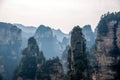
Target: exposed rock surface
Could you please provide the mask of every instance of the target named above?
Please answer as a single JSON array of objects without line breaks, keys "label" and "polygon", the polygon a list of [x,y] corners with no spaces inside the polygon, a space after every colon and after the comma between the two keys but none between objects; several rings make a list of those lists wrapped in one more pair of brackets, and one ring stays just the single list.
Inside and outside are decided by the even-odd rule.
[{"label": "exposed rock surface", "polygon": [[40,50],[44,52],[44,54],[47,59],[58,56],[62,56],[61,55],[63,51],[63,49],[61,45],[60,46],[60,42],[56,39],[57,38],[53,36],[53,34],[52,29],[43,25],[40,25],[36,31],[34,36],[39,46]]},{"label": "exposed rock surface", "polygon": [[45,60],[45,59],[42,52],[39,52],[39,48],[37,44],[35,39],[32,37],[30,39],[29,37],[28,44],[27,48],[24,49],[22,53],[22,58],[20,63],[16,71],[14,78],[14,80],[19,80],[19,79],[24,80],[31,79],[29,80],[34,80],[36,75],[37,69],[38,68],[39,68],[44,64]]},{"label": "exposed rock surface", "polygon": [[48,60],[46,61],[44,56],[42,52],[40,52],[36,41],[32,36],[30,39],[29,37],[28,44],[27,48],[24,49],[22,53],[22,59],[19,66],[18,67],[16,71],[14,76],[14,80],[63,80],[63,72],[62,65],[59,60],[59,58],[54,58],[50,60]]},{"label": "exposed rock surface", "polygon": [[[26,46],[27,48],[27,40],[31,37],[35,35],[35,37],[37,40],[40,50],[43,50],[41,51],[45,52],[45,57],[47,57],[47,59],[53,57],[59,56],[60,57],[63,52],[65,48],[69,43],[69,35],[64,33],[59,29],[58,30],[52,29],[49,27],[42,25],[37,28],[32,26],[25,26],[21,24],[13,24],[15,25],[22,30],[22,48],[23,50]],[[47,46],[49,45],[53,46],[51,47]],[[51,37],[49,34],[50,31]]]},{"label": "exposed rock surface", "polygon": [[43,63],[43,67],[42,65],[41,69],[38,70],[37,75],[37,80],[63,80],[63,72],[62,63],[61,65],[60,61],[58,57],[56,58],[54,58],[46,61],[44,65]]},{"label": "exposed rock surface", "polygon": [[12,24],[0,22],[0,73],[3,74],[3,78],[6,80],[12,80],[13,73],[20,60],[21,43],[21,29],[20,29],[13,25]]},{"label": "exposed rock surface", "polygon": [[69,45],[70,45],[70,38],[64,37],[62,41],[62,43],[61,43],[64,48],[63,49],[67,48],[65,47]]},{"label": "exposed rock surface", "polygon": [[68,51],[70,47],[68,46],[67,45],[63,53],[61,58],[61,62],[63,66],[64,74],[66,74],[68,70]]},{"label": "exposed rock surface", "polygon": [[[119,53],[120,47],[120,43],[119,45],[120,41],[120,16],[116,15],[119,13],[116,14],[115,12],[115,14],[111,13],[110,15],[109,12],[106,16],[105,14],[104,17],[102,17],[98,25],[98,32],[96,40],[96,58],[98,62],[97,65],[97,70],[95,74],[96,74],[96,79],[99,80],[119,80],[114,78],[116,77],[114,76],[116,72],[113,70],[111,69],[113,68],[112,65],[116,59],[117,58],[111,55],[114,55],[110,53],[114,53],[115,56],[120,57],[116,54]],[[117,53],[116,51],[115,53],[114,49],[118,49]]]},{"label": "exposed rock surface", "polygon": [[89,75],[88,70],[88,66],[89,68],[88,64],[89,65],[87,56],[85,42],[84,35],[82,34],[82,30],[79,26],[75,26],[72,31],[71,34],[71,43],[70,47],[68,51],[68,64],[69,62],[68,67],[67,80],[90,80],[89,76],[88,73]]},{"label": "exposed rock surface", "polygon": [[95,59],[94,51],[95,41],[96,32],[93,32],[91,28],[91,25],[85,25],[82,29],[82,31],[84,35],[86,40],[86,44],[87,50],[89,53],[89,60],[91,65],[93,66]]},{"label": "exposed rock surface", "polygon": [[22,30],[22,45],[21,46],[23,50],[26,46],[27,48],[27,42],[30,37],[34,36],[35,32],[37,28],[32,26],[25,26],[21,24],[13,24]]},{"label": "exposed rock surface", "polygon": [[95,37],[94,33],[91,28],[91,25],[85,25],[82,29],[82,31],[85,37],[86,41],[86,46],[89,48],[91,48],[95,42]]},{"label": "exposed rock surface", "polygon": [[52,29],[53,33],[53,36],[56,36],[58,41],[63,42],[61,41],[65,38],[64,37],[68,38],[69,36],[70,35],[63,33],[59,28],[58,30]]},{"label": "exposed rock surface", "polygon": [[[91,63],[91,65],[94,61],[95,57],[94,53],[93,46],[95,43],[95,34],[92,30],[90,25],[85,25],[82,29],[82,33],[83,33],[86,40],[86,42],[87,52],[88,50],[90,54],[89,55],[89,59]],[[68,48],[69,50],[68,45],[67,47],[64,51],[62,55],[62,58],[61,59],[65,73],[66,73],[67,69],[67,64],[68,52]],[[70,39],[65,37],[66,38],[63,38],[62,44],[69,45],[70,45]]]}]

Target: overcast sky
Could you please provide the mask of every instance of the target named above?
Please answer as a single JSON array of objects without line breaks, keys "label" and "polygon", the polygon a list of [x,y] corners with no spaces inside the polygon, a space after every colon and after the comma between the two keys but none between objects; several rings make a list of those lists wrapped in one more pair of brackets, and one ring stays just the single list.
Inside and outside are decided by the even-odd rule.
[{"label": "overcast sky", "polygon": [[21,24],[30,26],[32,25],[37,27],[41,24],[43,24],[47,26],[49,26],[56,29],[60,28],[63,32],[67,33],[76,25],[80,25],[80,27],[85,26],[83,25],[89,24],[93,27],[91,28],[95,28],[98,23],[99,20],[101,15],[109,11],[109,12],[120,11],[120,0],[0,0],[0,22],[17,23],[21,23]]}]

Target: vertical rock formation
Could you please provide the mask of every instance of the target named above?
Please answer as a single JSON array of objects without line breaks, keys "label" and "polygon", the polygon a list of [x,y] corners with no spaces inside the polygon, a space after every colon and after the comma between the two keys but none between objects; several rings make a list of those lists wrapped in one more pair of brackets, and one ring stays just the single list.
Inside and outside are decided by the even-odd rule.
[{"label": "vertical rock formation", "polygon": [[62,64],[60,62],[59,58],[57,57],[46,61],[45,64],[41,67],[42,68],[38,70],[37,75],[37,80],[63,80],[63,71]]},{"label": "vertical rock formation", "polygon": [[66,46],[66,48],[63,53],[61,58],[61,62],[63,66],[64,73],[66,76],[68,69],[68,51],[70,47],[68,46]]},{"label": "vertical rock formation", "polygon": [[84,35],[86,40],[86,44],[87,48],[91,49],[89,48],[91,48],[91,45],[92,47],[95,41],[95,36],[91,28],[91,25],[85,25],[82,29],[82,31]]},{"label": "vertical rock formation", "polygon": [[11,25],[13,24],[4,23],[0,22],[0,73],[3,74],[3,78],[7,80],[12,80],[13,73],[20,60],[21,43],[21,30],[15,26]]},{"label": "vertical rock formation", "polygon": [[33,26],[25,26],[21,24],[13,24],[16,26],[23,31],[22,32],[21,34],[22,36],[22,43],[21,47],[23,50],[26,46],[27,48],[27,42],[30,37],[34,36],[35,32],[37,28]]},{"label": "vertical rock formation", "polygon": [[40,68],[45,61],[45,59],[42,53],[43,52],[39,52],[39,48],[36,41],[32,36],[30,39],[29,37],[28,44],[27,48],[24,49],[22,53],[22,57],[19,67],[18,65],[18,69],[16,71],[14,78],[15,80],[19,80],[20,79],[25,80],[30,79],[31,80],[35,80],[36,73],[38,66]]},{"label": "vertical rock formation", "polygon": [[96,33],[92,31],[91,26],[92,25],[85,25],[82,29],[82,31],[84,35],[86,40],[86,44],[87,50],[89,53],[89,60],[91,65],[93,66],[95,59],[94,49],[95,43],[95,37]]},{"label": "vertical rock formation", "polygon": [[43,25],[40,25],[36,31],[36,32],[34,36],[36,40],[39,45],[40,50],[42,50],[43,51],[46,58],[48,59],[53,57],[60,56],[62,53],[62,49],[60,45],[59,46],[59,42],[56,38],[56,37],[53,36],[53,34],[52,29]]},{"label": "vertical rock formation", "polygon": [[91,80],[89,79],[88,70],[88,66],[89,68],[88,64],[89,65],[87,57],[85,42],[85,41],[84,37],[82,33],[82,29],[78,26],[77,26],[73,28],[71,35],[71,44],[70,48],[68,52],[68,61],[69,63],[68,68],[69,68],[67,77],[68,79],[69,80]]},{"label": "vertical rock formation", "polygon": [[120,37],[120,13],[108,13],[101,17],[101,19],[98,25],[98,29],[97,33],[98,32],[96,40],[96,58],[98,63],[97,64],[97,68],[96,68],[97,70],[95,74],[96,74],[96,79],[99,80],[118,80],[120,79],[114,77],[119,74],[116,72],[118,71],[114,70],[114,67],[113,66],[119,61],[120,51],[119,53],[120,49],[120,43],[119,45],[120,40],[119,35]]},{"label": "vertical rock formation", "polygon": [[28,44],[27,48],[24,49],[22,53],[22,58],[20,64],[15,72],[14,79],[15,80],[62,80],[63,78],[63,74],[62,76],[63,72],[62,65],[59,60],[59,58],[55,58],[50,60],[45,61],[45,58],[42,52],[40,52],[36,41],[33,37],[29,38],[28,43]]},{"label": "vertical rock formation", "polygon": [[69,36],[70,35],[63,33],[60,29],[54,30],[56,29],[52,29],[53,35],[54,36],[56,36],[58,41],[61,42],[63,42],[61,41],[65,38],[64,37],[68,38]]},{"label": "vertical rock formation", "polygon": [[70,39],[65,37],[64,37],[61,44],[62,44],[64,50],[66,47],[66,46],[70,45]]}]

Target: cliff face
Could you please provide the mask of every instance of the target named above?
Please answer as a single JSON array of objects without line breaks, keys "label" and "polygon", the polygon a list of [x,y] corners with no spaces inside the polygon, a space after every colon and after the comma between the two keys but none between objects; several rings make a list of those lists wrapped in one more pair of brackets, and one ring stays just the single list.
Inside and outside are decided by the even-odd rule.
[{"label": "cliff face", "polygon": [[117,43],[117,44],[120,50],[120,22],[119,20],[117,27],[117,33],[116,31],[117,41],[116,39]]},{"label": "cliff face", "polygon": [[56,37],[53,36],[53,34],[52,29],[43,25],[40,25],[36,31],[36,32],[34,36],[39,46],[40,50],[44,52],[46,54],[44,54],[47,59],[58,56],[60,56],[61,52],[62,52],[62,48],[59,42]]},{"label": "cliff face", "polygon": [[82,29],[78,26],[77,26],[73,28],[71,35],[71,45],[69,50],[68,51],[68,64],[69,62],[68,67],[68,74],[67,72],[68,79],[66,80],[91,80],[89,79],[88,70],[88,64],[89,66],[88,61],[86,50],[85,41],[84,37],[82,33]]},{"label": "cliff face", "polygon": [[35,39],[33,37],[29,38],[28,43],[28,44],[27,48],[24,49],[22,53],[22,58],[20,63],[16,71],[14,78],[16,80],[22,79],[23,80],[28,80],[26,79],[34,80],[36,75],[37,68],[40,67],[41,67],[41,66],[45,61],[45,59],[42,53],[43,52],[39,52],[39,49]]},{"label": "cliff face", "polygon": [[[109,27],[108,25],[109,31],[106,35],[107,36],[101,36],[99,33],[96,40],[96,49],[97,47],[96,55],[98,63],[98,66],[102,68],[100,69],[99,70],[99,74],[98,72],[99,78],[99,80],[111,79],[114,77],[110,75],[113,75],[113,73],[110,68],[111,67],[107,67],[108,65],[112,63],[113,59],[114,58],[109,55],[110,50],[112,50],[113,46],[113,36],[114,38],[113,33],[113,29],[111,29],[115,26],[111,25],[110,26],[111,22],[108,23]],[[99,75],[102,74],[101,76]]]},{"label": "cliff face", "polygon": [[68,46],[66,46],[66,48],[63,52],[61,59],[61,62],[63,66],[64,74],[67,74],[68,68],[68,51],[70,47]]},{"label": "cliff face", "polygon": [[44,65],[43,63],[43,67],[42,65],[41,69],[38,69],[37,74],[37,75],[36,79],[39,80],[63,80],[63,72],[62,63],[61,65],[60,61],[58,57],[56,58],[52,58],[54,59],[48,60],[46,61]]},{"label": "cliff face", "polygon": [[61,80],[63,79],[62,72],[63,74],[62,66],[59,60],[59,58],[55,58],[50,60],[45,61],[45,58],[42,52],[40,52],[36,41],[32,36],[30,39],[29,37],[28,44],[27,48],[24,49],[22,53],[22,58],[20,64],[17,69],[14,76],[14,80]]},{"label": "cliff face", "polygon": [[[97,72],[95,73],[96,75],[96,79],[99,80],[109,80],[113,79],[116,80],[114,75],[117,74],[115,73],[117,72],[112,69],[113,67],[113,65],[111,64],[116,63],[113,61],[116,61],[116,57],[115,56],[119,57],[120,43],[119,45],[120,41],[120,37],[119,39],[120,33],[120,20],[119,22],[118,18],[119,20],[120,18],[117,16],[118,19],[114,18],[110,16],[113,14],[108,14],[106,18],[106,16],[101,19],[98,25],[99,29],[98,27],[98,32],[96,40],[96,58],[98,62],[97,65]],[[119,51],[115,52],[116,48]],[[115,17],[116,15],[112,15]],[[105,21],[106,19],[106,23]],[[110,20],[107,20],[108,19]],[[101,26],[102,25],[104,26]]]},{"label": "cliff face", "polygon": [[61,42],[63,42],[61,41],[65,38],[64,37],[68,38],[69,36],[70,35],[63,33],[59,28],[58,30],[52,29],[53,35],[56,36],[58,41]]},{"label": "cliff face", "polygon": [[34,34],[37,28],[32,26],[25,26],[21,24],[13,24],[16,26],[23,31],[22,32],[21,34],[22,36],[22,43],[21,47],[23,50],[26,46],[27,48],[27,41],[30,37],[34,36]]},{"label": "cliff face", "polygon": [[6,80],[11,80],[13,73],[20,60],[21,43],[21,30],[11,24],[4,23],[0,22],[0,62],[1,60],[0,65],[0,74],[1,72]]},{"label": "cliff face", "polygon": [[[63,68],[61,63],[60,62],[59,58],[58,57],[52,60],[47,61],[46,63],[47,65],[48,63],[50,67],[48,69],[49,74],[50,78],[50,80],[63,80]],[[49,63],[50,63],[51,64],[49,64]]]},{"label": "cliff face", "polygon": [[93,45],[95,42],[95,35],[91,28],[91,25],[85,25],[82,29],[82,31],[84,35],[86,40],[86,44],[87,48],[89,48],[90,49]]}]

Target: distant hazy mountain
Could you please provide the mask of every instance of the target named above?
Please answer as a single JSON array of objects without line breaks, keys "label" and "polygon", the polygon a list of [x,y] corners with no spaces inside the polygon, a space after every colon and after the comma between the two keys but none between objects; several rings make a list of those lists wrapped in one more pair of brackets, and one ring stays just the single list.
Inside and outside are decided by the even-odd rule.
[{"label": "distant hazy mountain", "polygon": [[49,27],[43,26],[45,25],[40,25],[36,31],[34,36],[38,44],[41,51],[43,51],[44,54],[47,59],[53,57],[60,56],[62,54],[63,50],[63,48],[61,44],[57,39],[54,35],[53,37],[53,32],[51,28]]},{"label": "distant hazy mountain", "polygon": [[68,38],[69,36],[70,35],[63,33],[59,28],[58,30],[52,29],[53,33],[53,35],[57,37],[57,41],[58,39],[61,43],[64,37]]},{"label": "distant hazy mountain", "polygon": [[87,45],[86,43],[86,45],[88,48],[92,48],[91,47],[94,43],[95,39],[95,35],[91,28],[91,25],[85,25],[82,29],[82,31],[85,37]]},{"label": "distant hazy mountain", "polygon": [[16,65],[17,67],[20,60],[21,56],[20,58],[21,53],[20,55],[21,49],[21,40],[22,42],[21,35],[21,29],[20,29],[13,25],[12,24],[0,22],[0,74],[4,75],[3,76],[3,80],[12,80],[13,73],[16,68]]},{"label": "distant hazy mountain", "polygon": [[61,58],[61,62],[63,66],[64,74],[67,74],[68,68],[68,51],[70,47],[71,46],[66,46],[65,50],[64,50],[62,55]]},{"label": "distant hazy mountain", "polygon": [[15,25],[22,30],[22,49],[26,47],[27,45],[27,41],[30,37],[34,36],[34,34],[37,28],[32,26],[25,26],[21,24],[13,24]]},{"label": "distant hazy mountain", "polygon": [[15,25],[19,28],[24,32],[30,33],[34,33],[35,32],[37,28],[33,26],[25,26],[21,24],[13,24]]},{"label": "distant hazy mountain", "polygon": [[52,29],[49,27],[42,25],[41,24],[38,28],[31,26],[25,26],[21,24],[13,24],[15,25],[22,30],[22,48],[23,50],[26,46],[27,48],[27,41],[30,37],[34,36],[38,43],[40,50],[44,52],[45,56],[46,58],[47,56],[47,59],[52,57],[59,56],[61,55],[65,48],[69,43],[69,35],[64,33],[60,30],[58,29],[59,30]]}]

